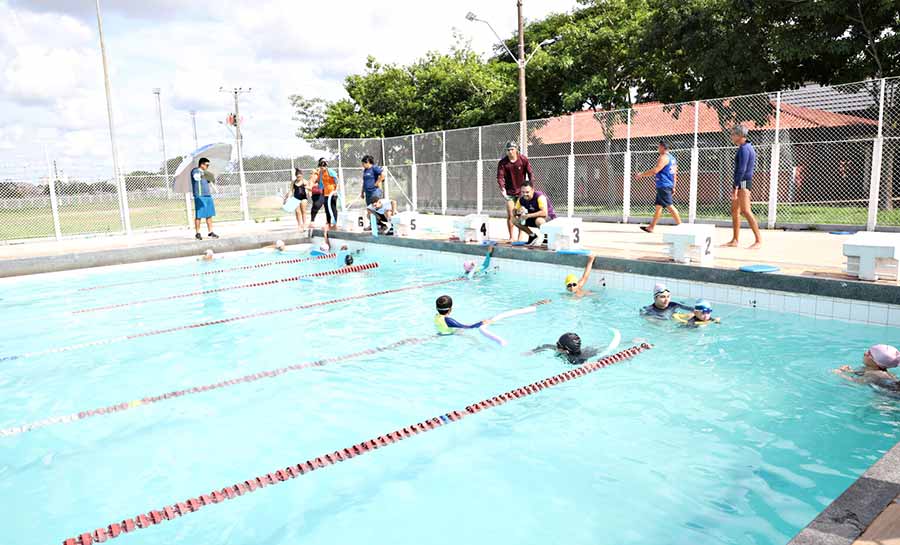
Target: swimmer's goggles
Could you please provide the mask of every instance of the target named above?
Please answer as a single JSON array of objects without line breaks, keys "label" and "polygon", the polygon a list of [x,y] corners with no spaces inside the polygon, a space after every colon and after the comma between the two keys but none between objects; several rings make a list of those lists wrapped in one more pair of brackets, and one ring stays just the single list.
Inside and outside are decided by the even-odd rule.
[{"label": "swimmer's goggles", "polygon": [[706,305],[695,305],[694,308],[695,311],[700,311],[704,314],[711,314],[712,312],[712,308]]},{"label": "swimmer's goggles", "polygon": [[575,288],[579,285],[578,284],[577,282],[567,283],[566,288],[569,289]]}]

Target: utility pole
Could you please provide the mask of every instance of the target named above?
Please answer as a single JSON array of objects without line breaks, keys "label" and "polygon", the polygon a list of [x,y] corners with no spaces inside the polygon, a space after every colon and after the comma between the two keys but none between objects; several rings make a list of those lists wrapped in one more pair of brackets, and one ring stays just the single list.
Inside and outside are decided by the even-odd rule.
[{"label": "utility pole", "polygon": [[228,92],[233,94],[234,100],[234,118],[236,145],[239,167],[240,189],[240,195],[241,207],[244,221],[250,221],[247,190],[245,174],[243,165],[242,146],[241,119],[239,109],[239,95],[251,92],[252,88],[245,89],[237,87],[229,90],[220,87],[220,92]]},{"label": "utility pole", "polygon": [[153,91],[156,97],[160,131],[161,146],[163,162],[164,183],[167,189],[167,195],[171,195],[172,188],[169,179],[168,161],[167,156],[165,140],[165,136],[161,103],[161,88],[154,88]]},{"label": "utility pole", "polygon": [[109,128],[111,143],[113,166],[115,179],[119,188],[119,197],[120,215],[126,234],[131,234],[131,226],[128,208],[128,203],[126,185],[119,169],[119,164],[111,94],[111,88],[104,40],[102,26],[102,21],[100,5],[100,0],[96,0],[96,11],[104,78]]},{"label": "utility pole", "polygon": [[523,0],[517,0],[518,18],[518,58],[517,58],[519,82],[520,131],[519,146],[523,153],[527,155],[527,105],[526,82],[526,63],[524,33]]},{"label": "utility pole", "polygon": [[193,130],[193,134],[195,149],[199,148],[198,138],[197,134],[196,115],[197,114],[196,110],[190,110],[190,114],[192,121]]}]

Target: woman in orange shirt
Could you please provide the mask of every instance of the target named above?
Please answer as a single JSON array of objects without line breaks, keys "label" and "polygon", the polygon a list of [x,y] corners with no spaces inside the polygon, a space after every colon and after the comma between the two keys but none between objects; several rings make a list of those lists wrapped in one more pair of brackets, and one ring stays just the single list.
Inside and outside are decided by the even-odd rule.
[{"label": "woman in orange shirt", "polygon": [[318,162],[318,167],[313,176],[313,193],[314,195],[311,213],[311,221],[315,221],[315,217],[320,209],[325,205],[326,219],[326,229],[332,226],[336,229],[338,216],[337,204],[338,194],[337,187],[338,179],[335,172],[327,167],[327,162],[324,158],[320,158]]}]

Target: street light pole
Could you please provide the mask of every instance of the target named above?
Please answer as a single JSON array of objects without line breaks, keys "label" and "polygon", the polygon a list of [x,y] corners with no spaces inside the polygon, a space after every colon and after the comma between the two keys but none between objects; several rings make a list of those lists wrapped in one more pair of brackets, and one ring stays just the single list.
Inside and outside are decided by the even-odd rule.
[{"label": "street light pole", "polygon": [[160,131],[161,145],[163,164],[164,182],[167,189],[167,195],[171,195],[172,188],[169,182],[169,175],[167,154],[165,142],[165,136],[161,103],[161,88],[154,88],[153,92],[156,97]]},{"label": "street light pole", "polygon": [[224,88],[220,88],[220,92],[228,92],[233,93],[234,101],[234,117],[236,145],[239,166],[240,194],[241,207],[244,221],[250,221],[246,180],[243,163],[242,150],[241,120],[239,110],[239,95],[245,93],[249,93],[252,89],[235,88],[229,91],[225,90]]},{"label": "street light pole", "polygon": [[131,225],[128,210],[128,202],[126,186],[120,172],[112,104],[110,80],[108,70],[108,66],[102,27],[102,21],[100,5],[100,0],[96,0],[96,11],[104,78],[109,128],[111,143],[114,176],[119,187],[119,197],[120,215],[126,234],[131,234]]},{"label": "street light pole", "polygon": [[518,66],[519,86],[520,132],[519,142],[520,148],[523,153],[527,155],[527,105],[526,82],[525,72],[526,66],[524,32],[523,4],[522,0],[517,0],[518,18],[518,57],[517,62]]}]

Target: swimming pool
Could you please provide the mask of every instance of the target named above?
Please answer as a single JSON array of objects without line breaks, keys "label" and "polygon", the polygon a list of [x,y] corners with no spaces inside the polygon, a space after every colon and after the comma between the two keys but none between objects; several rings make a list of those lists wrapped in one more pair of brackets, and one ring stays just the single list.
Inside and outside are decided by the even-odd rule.
[{"label": "swimming pool", "polygon": [[[0,430],[123,403],[125,408],[0,437],[0,524],[11,543],[52,543],[335,451],[571,369],[549,355],[522,355],[570,330],[580,332],[585,344],[606,347],[620,331],[622,350],[646,338],[655,348],[626,361],[303,476],[116,539],[115,543],[216,543],[269,545],[355,541],[403,543],[554,543],[784,543],[897,440],[896,402],[830,374],[834,366],[857,362],[863,349],[897,330],[717,304],[723,324],[693,331],[646,322],[636,315],[650,294],[601,287],[601,271],[594,271],[592,288],[600,297],[571,301],[562,294],[563,267],[535,276],[520,263],[495,259],[498,271],[482,280],[417,287],[456,278],[464,256],[370,245],[356,263],[379,263],[376,269],[101,310],[95,308],[334,270],[341,265],[336,259],[304,261],[165,280],[169,277],[307,258],[309,253],[240,252],[208,264],[189,259],[1,280],[0,375]],[[504,349],[475,332],[459,337],[432,339],[435,297],[452,294],[455,318],[466,323],[549,298],[534,314],[511,318],[491,328],[510,342]],[[189,389],[247,376],[258,378],[205,391]],[[322,364],[259,377],[261,372],[330,359]],[[142,404],[128,402],[185,390],[186,394]]]}]

